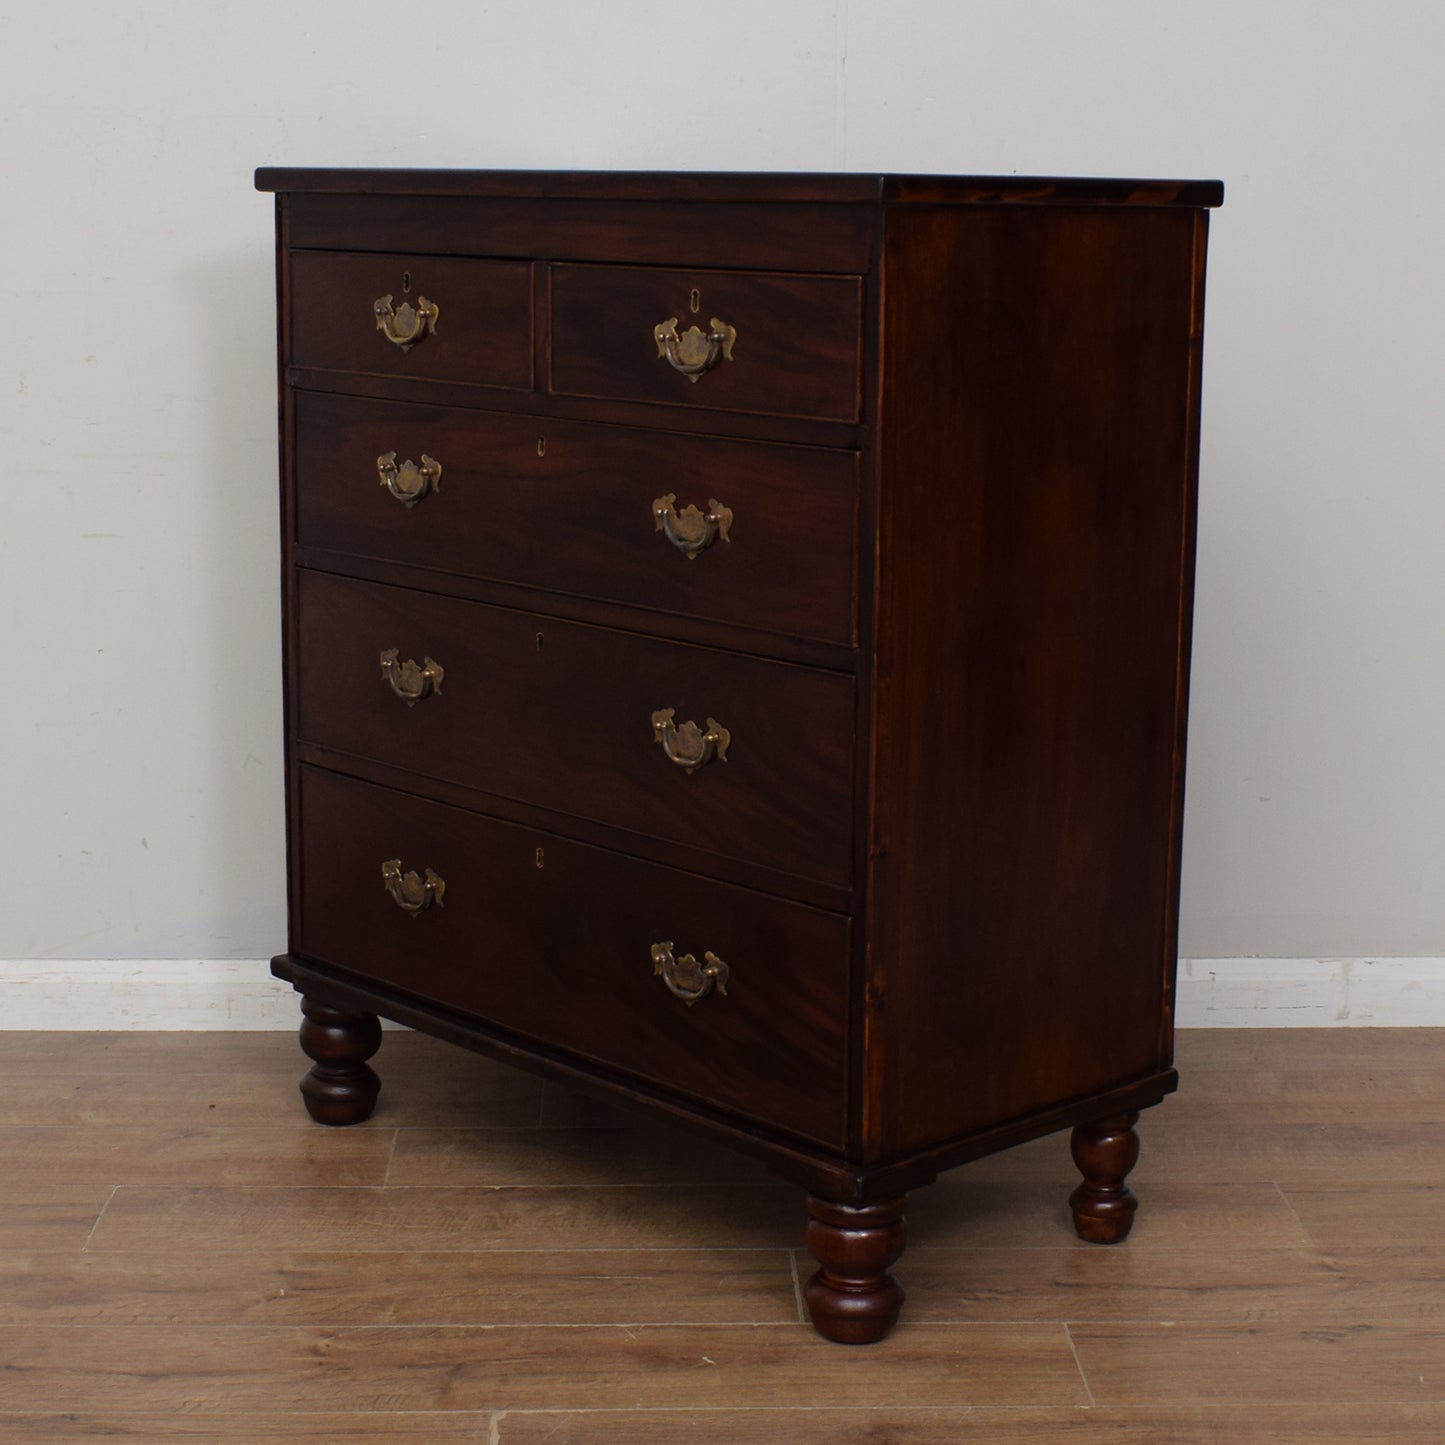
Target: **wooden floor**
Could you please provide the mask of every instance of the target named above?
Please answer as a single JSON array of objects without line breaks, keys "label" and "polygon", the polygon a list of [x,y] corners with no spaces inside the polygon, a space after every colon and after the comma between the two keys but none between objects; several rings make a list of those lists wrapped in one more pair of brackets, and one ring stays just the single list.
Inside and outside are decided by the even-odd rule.
[{"label": "wooden floor", "polygon": [[799,1322],[801,1197],[750,1162],[412,1034],[389,1034],[377,1061],[383,1102],[369,1125],[331,1131],[304,1122],[295,1088],[302,1061],[290,1034],[0,1034],[0,1441],[31,1445],[94,1439],[223,1445],[500,1442],[504,1445],[734,1445],[1056,1441],[1060,1443],[1445,1442],[1445,1030],[1199,1031],[1180,1037],[1181,1093],[1143,1118],[1138,1223],[1127,1245],[1099,1249],[1074,1240],[1064,1203],[1075,1178],[1063,1135],[957,1171],[914,1198],[901,1276],[910,1300],[892,1339],[862,1351],[824,1344]]}]

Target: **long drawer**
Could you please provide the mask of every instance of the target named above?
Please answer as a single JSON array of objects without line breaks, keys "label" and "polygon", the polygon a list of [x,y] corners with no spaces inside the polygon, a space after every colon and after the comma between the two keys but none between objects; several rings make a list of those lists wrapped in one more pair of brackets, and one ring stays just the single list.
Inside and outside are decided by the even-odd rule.
[{"label": "long drawer", "polygon": [[469,812],[314,769],[300,770],[299,953],[655,1082],[670,1090],[836,1145],[842,1140],[849,922],[846,918],[576,843]]},{"label": "long drawer", "polygon": [[661,839],[683,843],[796,876],[845,886],[849,883],[854,679],[850,676],[327,574],[302,570],[299,579],[299,737],[305,741]]},{"label": "long drawer", "polygon": [[532,386],[532,270],[530,262],[404,254],[301,252],[290,257],[292,292],[287,361],[300,366],[523,389]]},{"label": "long drawer", "polygon": [[677,435],[500,413],[417,406],[302,391],[295,396],[298,540],[302,545],[391,560],[847,645],[853,640],[857,453]]}]

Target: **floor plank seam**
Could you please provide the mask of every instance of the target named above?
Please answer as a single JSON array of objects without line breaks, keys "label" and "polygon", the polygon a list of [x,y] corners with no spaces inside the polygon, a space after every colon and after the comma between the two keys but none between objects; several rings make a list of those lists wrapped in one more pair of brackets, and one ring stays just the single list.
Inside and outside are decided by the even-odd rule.
[{"label": "floor plank seam", "polygon": [[1313,1236],[1295,1208],[1284,1186],[1276,1181],[1270,1181],[1278,1194],[1283,1205],[1300,1231],[1301,1236],[1305,1243],[1302,1247],[1317,1250],[1321,1247]]},{"label": "floor plank seam", "polygon": [[795,1307],[797,1311],[798,1324],[808,1323],[798,1264],[798,1252],[795,1248],[789,1250],[790,1269],[794,1293]]},{"label": "floor plank seam", "polygon": [[114,1185],[106,1197],[86,1238],[81,1247],[80,1254],[90,1253],[90,1246],[111,1203],[120,1189],[121,1185]]},{"label": "floor plank seam", "polygon": [[1092,1409],[1096,1406],[1095,1397],[1068,1322],[1063,1322],[1062,1328],[1085,1392],[1087,1406]]}]

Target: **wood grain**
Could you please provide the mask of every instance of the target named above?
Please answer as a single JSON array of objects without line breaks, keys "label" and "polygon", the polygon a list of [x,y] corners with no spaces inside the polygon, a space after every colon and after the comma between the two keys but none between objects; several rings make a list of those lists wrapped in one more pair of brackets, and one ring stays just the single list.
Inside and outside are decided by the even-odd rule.
[{"label": "wood grain", "polygon": [[[241,1126],[260,1118],[291,1122],[297,1110],[297,1079],[303,1063],[292,1044],[285,1072],[227,1073],[40,1076],[7,1080],[0,1090],[0,1126],[58,1126],[103,1129],[153,1126],[159,1116],[174,1127]],[[459,1055],[453,1077],[410,1080],[400,1075],[384,1042],[379,1061],[388,1079],[373,1117],[360,1127],[389,1129],[447,1119],[459,1126],[523,1127],[539,1122],[541,1082],[516,1070],[486,1074],[465,1067],[470,1056]]]},{"label": "wood grain", "polygon": [[71,1445],[77,1441],[112,1440],[133,1442],[137,1445],[154,1445],[174,1441],[201,1441],[208,1445],[334,1445],[343,1440],[349,1445],[392,1445],[396,1442],[414,1442],[418,1445],[491,1445],[494,1417],[491,1413],[449,1412],[301,1413],[259,1413],[236,1416],[153,1414],[79,1414],[68,1411],[62,1415],[0,1412],[0,1441],[14,1441],[16,1445]]},{"label": "wood grain", "polygon": [[1116,1324],[1079,1324],[1070,1330],[1095,1400],[1101,1404],[1260,1402],[1339,1403],[1445,1403],[1445,1328],[1380,1325],[1362,1321],[1347,1325],[1302,1326],[1297,1324],[1219,1325],[1156,1322],[1144,1327]]},{"label": "wood grain", "polygon": [[1374,1174],[1375,1184],[1366,1192],[1342,1179],[1336,1179],[1334,1188],[1288,1190],[1283,1194],[1312,1242],[1324,1248],[1348,1249],[1366,1242],[1375,1246],[1435,1248],[1441,1241],[1441,1224],[1445,1217],[1445,1187],[1396,1188],[1388,1176]]},{"label": "wood grain", "polygon": [[290,1252],[204,1252],[205,1268],[197,1269],[197,1253],[82,1252],[72,1236],[68,1252],[41,1253],[39,1244],[19,1242],[26,1252],[0,1254],[0,1324],[57,1325],[549,1325],[619,1323],[795,1323],[799,1316],[790,1252],[783,1250],[613,1250]]},{"label": "wood grain", "polygon": [[171,1128],[156,1124],[123,1129],[75,1127],[0,1128],[0,1158],[26,1157],[29,1186],[54,1191],[53,1198],[73,1198],[76,1190],[93,1192],[105,1184],[159,1183],[225,1185],[381,1185],[394,1140],[387,1130],[319,1131],[304,1124],[285,1124],[272,1128],[239,1127],[220,1132],[205,1127]]},{"label": "wood grain", "polygon": [[554,1128],[546,1129],[412,1129],[400,1134],[386,1181],[391,1186],[472,1185],[530,1186],[592,1183],[598,1187],[656,1184],[771,1183],[771,1177],[762,1165],[688,1134],[655,1129]]},{"label": "wood grain", "polygon": [[695,1248],[700,1238],[719,1248],[789,1248],[801,1232],[803,1220],[797,1190],[780,1186],[740,1186],[499,1189],[458,1187],[370,1189],[319,1187],[303,1188],[124,1188],[117,1190],[91,1241],[91,1249],[244,1251],[262,1249],[365,1251],[596,1248]]},{"label": "wood grain", "polygon": [[[1048,1183],[970,1177],[971,1167],[941,1177],[937,1184],[911,1196],[908,1220],[911,1248],[1052,1248],[1064,1245],[1080,1249],[1092,1249],[1075,1238],[1060,1181],[1073,1182],[1064,1174]],[[1274,1184],[1176,1183],[1154,1175],[1136,1190],[1143,1204],[1127,1248],[1256,1248],[1297,1247],[1309,1242],[1301,1225]]]},{"label": "wood grain", "polygon": [[909,1257],[909,1309],[912,1319],[956,1322],[1065,1320],[1072,1322],[1171,1320],[1214,1323],[1292,1322],[1348,1326],[1363,1321],[1437,1326],[1445,1319],[1445,1250],[1362,1249],[1326,1252],[1302,1248],[1199,1248],[1186,1245],[1164,1249],[1040,1249],[912,1250]]},{"label": "wood grain", "polygon": [[963,1440],[987,1441],[994,1445],[1037,1445],[1058,1440],[1070,1445],[1296,1445],[1306,1441],[1327,1445],[1437,1445],[1445,1435],[1445,1406],[1403,1406],[1350,1407],[1288,1405],[1186,1409],[1077,1408],[948,1410],[935,1408],[840,1410],[595,1412],[507,1412],[500,1420],[498,1445],[703,1445],[820,1445],[956,1445]]},{"label": "wood grain", "polygon": [[[57,1189],[48,1181],[36,1186],[33,1192],[47,1199],[27,1199],[14,1197],[27,1191],[14,1189],[0,1190],[0,1256],[30,1255],[51,1251],[71,1252],[83,1249],[111,1193],[110,1189]],[[55,1198],[68,1193],[76,1197],[61,1201]]]},{"label": "wood grain", "polygon": [[1082,1404],[1086,1395],[1065,1333],[1059,1326],[917,1327],[863,1354],[837,1349],[795,1327],[709,1325],[514,1329],[431,1327],[396,1329],[215,1329],[162,1327],[1,1329],[0,1410],[33,1411],[59,1399],[76,1411],[475,1410],[507,1408],[733,1408],[741,1398],[759,1405],[906,1405],[924,1391],[944,1405]]}]

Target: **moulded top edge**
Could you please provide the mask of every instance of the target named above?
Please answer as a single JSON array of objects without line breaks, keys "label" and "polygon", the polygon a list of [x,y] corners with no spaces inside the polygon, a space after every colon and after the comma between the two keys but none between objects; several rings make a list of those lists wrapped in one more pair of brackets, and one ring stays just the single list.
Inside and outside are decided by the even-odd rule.
[{"label": "moulded top edge", "polygon": [[1223,202],[1223,183],[1216,180],[1192,180],[973,176],[887,175],[856,173],[788,173],[310,168],[260,167],[254,176],[257,190],[285,193],[486,197],[490,198],[673,201],[872,202],[948,204],[1179,205],[1210,208]]}]

